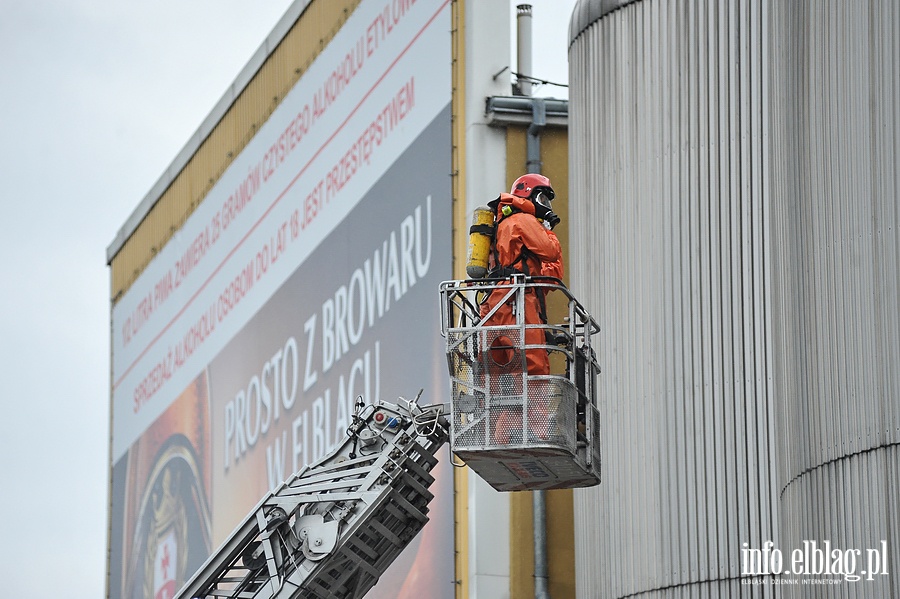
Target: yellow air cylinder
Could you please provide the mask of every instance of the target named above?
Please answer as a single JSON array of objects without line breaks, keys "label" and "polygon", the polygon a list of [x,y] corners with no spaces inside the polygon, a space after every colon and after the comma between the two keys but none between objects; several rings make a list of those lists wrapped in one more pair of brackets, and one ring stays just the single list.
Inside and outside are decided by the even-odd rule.
[{"label": "yellow air cylinder", "polygon": [[484,278],[488,272],[488,263],[494,226],[494,217],[493,212],[488,206],[479,206],[474,210],[470,229],[470,233],[466,271],[470,278]]}]

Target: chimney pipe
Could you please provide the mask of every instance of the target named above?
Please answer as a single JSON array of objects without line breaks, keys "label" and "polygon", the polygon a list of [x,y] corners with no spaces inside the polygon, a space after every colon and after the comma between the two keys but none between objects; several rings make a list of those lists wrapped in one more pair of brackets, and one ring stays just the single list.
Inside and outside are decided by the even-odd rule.
[{"label": "chimney pipe", "polygon": [[532,92],[532,84],[530,80],[521,76],[529,77],[533,76],[532,67],[532,5],[528,4],[519,4],[517,7],[517,70],[519,74],[518,83],[518,87],[522,96],[531,96]]}]

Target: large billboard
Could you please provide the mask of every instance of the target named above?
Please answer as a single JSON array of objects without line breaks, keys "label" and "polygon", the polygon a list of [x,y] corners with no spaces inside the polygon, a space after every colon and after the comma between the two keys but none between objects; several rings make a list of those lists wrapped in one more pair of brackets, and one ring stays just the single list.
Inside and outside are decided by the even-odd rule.
[{"label": "large billboard", "polygon": [[[394,401],[425,389],[423,403],[445,401],[446,388],[436,289],[451,274],[450,205],[450,4],[448,0],[364,0],[198,207],[112,310],[112,500],[109,573],[111,597],[164,599],[171,596],[269,489],[334,446],[344,436],[357,397]],[[452,470],[445,449],[439,468],[430,522],[418,540],[407,549],[372,592],[375,597],[453,597]]]}]

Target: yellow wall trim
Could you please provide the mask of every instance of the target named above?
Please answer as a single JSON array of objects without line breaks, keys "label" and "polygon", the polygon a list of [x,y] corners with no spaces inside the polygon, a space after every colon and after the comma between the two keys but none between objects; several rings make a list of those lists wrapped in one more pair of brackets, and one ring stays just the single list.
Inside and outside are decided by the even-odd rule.
[{"label": "yellow wall trim", "polygon": [[[453,0],[451,11],[452,94],[451,103],[451,140],[453,221],[452,225],[453,271],[455,278],[464,278],[467,245],[468,241],[466,217],[465,176],[465,67],[465,0]],[[469,519],[468,502],[468,468],[454,468],[454,528],[456,599],[465,599],[469,597],[468,572],[469,551],[468,524]]]}]

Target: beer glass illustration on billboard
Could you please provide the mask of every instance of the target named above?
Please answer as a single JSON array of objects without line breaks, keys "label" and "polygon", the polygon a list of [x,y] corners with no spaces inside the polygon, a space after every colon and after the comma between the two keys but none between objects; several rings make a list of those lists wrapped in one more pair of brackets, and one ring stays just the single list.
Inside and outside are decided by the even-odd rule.
[{"label": "beer glass illustration on billboard", "polygon": [[209,398],[207,377],[205,371],[191,384],[135,443],[129,451],[126,492],[125,541],[126,554],[122,596],[132,599],[171,599],[186,580],[207,558],[211,550],[210,526],[211,503],[209,473]]}]

